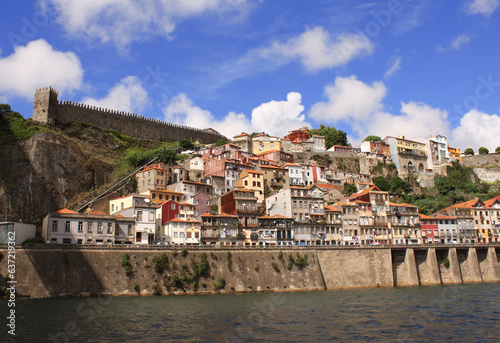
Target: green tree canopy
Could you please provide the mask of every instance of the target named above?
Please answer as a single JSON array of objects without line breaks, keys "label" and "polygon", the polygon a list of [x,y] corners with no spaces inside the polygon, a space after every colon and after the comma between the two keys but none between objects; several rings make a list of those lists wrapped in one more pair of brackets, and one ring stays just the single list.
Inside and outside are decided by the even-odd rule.
[{"label": "green tree canopy", "polygon": [[184,150],[192,150],[194,148],[194,144],[191,140],[187,139],[181,139],[179,142],[179,146]]},{"label": "green tree canopy", "polygon": [[356,192],[357,192],[357,187],[353,184],[346,182],[345,181],[343,185],[344,187],[343,194],[350,196]]},{"label": "green tree canopy", "polygon": [[495,151],[496,153],[500,153],[500,146],[496,148]]},{"label": "green tree canopy", "polygon": [[489,150],[488,149],[484,147],[480,147],[478,150],[478,153],[482,155],[490,153],[489,152]]},{"label": "green tree canopy", "polygon": [[225,139],[221,138],[221,139],[217,141],[216,146],[221,146],[226,144],[229,142]]},{"label": "green tree canopy", "polygon": [[407,194],[411,192],[412,191],[412,187],[410,183],[406,181],[405,181],[398,176],[396,176],[391,179],[389,183],[391,188],[390,191],[395,195]]},{"label": "green tree canopy", "polygon": [[374,184],[382,191],[390,191],[391,187],[390,183],[388,182],[386,178],[382,176],[379,176],[374,179]]},{"label": "green tree canopy", "polygon": [[364,140],[364,141],[373,142],[378,142],[382,141],[381,137],[373,135],[371,135],[367,136]]},{"label": "green tree canopy", "polygon": [[466,148],[464,152],[465,156],[474,156],[474,152],[472,148]]},{"label": "green tree canopy", "polygon": [[319,129],[307,129],[311,135],[319,135],[325,137],[325,148],[328,149],[335,145],[350,146],[350,145],[347,139],[347,134],[341,130],[337,130],[335,127],[331,127],[321,124]]}]

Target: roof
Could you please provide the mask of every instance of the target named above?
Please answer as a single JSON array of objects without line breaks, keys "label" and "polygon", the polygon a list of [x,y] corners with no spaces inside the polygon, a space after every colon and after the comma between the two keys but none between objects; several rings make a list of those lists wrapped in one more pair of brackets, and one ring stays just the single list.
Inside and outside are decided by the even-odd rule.
[{"label": "roof", "polygon": [[289,162],[285,164],[281,167],[283,168],[287,166],[302,167],[298,164],[292,163]]},{"label": "roof", "polygon": [[232,137],[235,138],[246,136],[249,136],[249,134],[242,132],[244,133],[242,133],[238,135]]},{"label": "roof", "polygon": [[417,206],[405,203],[398,204],[396,203],[389,202],[389,205],[395,207],[417,207]]},{"label": "roof", "polygon": [[181,182],[189,184],[201,185],[203,186],[212,187],[212,185],[199,182],[189,181],[184,180],[182,181]]},{"label": "roof", "polygon": [[488,208],[492,206],[495,202],[500,202],[500,196],[498,196],[491,199],[487,199],[489,200],[484,201],[485,207],[489,207]]},{"label": "roof", "polygon": [[269,216],[267,215],[257,217],[260,219],[294,219],[291,217],[287,217],[282,215],[277,214],[277,215]]},{"label": "roof", "polygon": [[126,217],[120,214],[116,215],[115,216],[115,217],[120,218],[126,218]]},{"label": "roof", "polygon": [[334,205],[328,205],[330,206],[325,206],[325,210],[329,211],[340,212],[341,212],[341,210],[337,208],[334,207]]},{"label": "roof", "polygon": [[447,220],[451,219],[452,220],[456,220],[456,217],[451,216],[439,215],[431,218],[436,219],[440,219]]},{"label": "roof", "polygon": [[59,210],[54,212],[54,213],[63,214],[80,214],[80,213],[64,208]]},{"label": "roof", "polygon": [[183,219],[179,218],[175,218],[168,222],[185,222],[183,223],[189,222],[196,223],[200,223],[200,222],[191,218]]},{"label": "roof", "polygon": [[178,205],[187,206],[194,207],[194,205],[186,202],[179,202]]},{"label": "roof", "polygon": [[355,203],[351,203],[339,202],[340,203],[336,203],[333,205],[331,206],[359,206]]},{"label": "roof", "polygon": [[89,213],[91,215],[106,215],[106,214],[100,211],[96,210]]},{"label": "roof", "polygon": [[419,218],[422,219],[436,219],[435,217],[427,216],[429,215],[419,214]]},{"label": "roof", "polygon": [[350,198],[349,196],[349,199],[354,199],[363,195],[365,195],[372,191],[379,191],[380,193],[380,189],[378,187],[374,186],[372,186],[356,193],[352,194]]}]

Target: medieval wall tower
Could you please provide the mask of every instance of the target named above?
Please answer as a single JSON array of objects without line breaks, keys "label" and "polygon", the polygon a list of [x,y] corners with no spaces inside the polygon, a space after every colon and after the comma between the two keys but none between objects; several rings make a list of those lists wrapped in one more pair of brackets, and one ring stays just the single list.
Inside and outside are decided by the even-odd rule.
[{"label": "medieval wall tower", "polygon": [[37,122],[53,125],[54,123],[53,117],[50,116],[55,114],[57,110],[58,100],[58,94],[56,90],[51,87],[43,87],[35,90],[34,104],[33,111],[33,120]]},{"label": "medieval wall tower", "polygon": [[98,126],[103,129],[117,130],[133,137],[165,141],[169,140],[173,141],[183,139],[188,139],[193,141],[200,140],[204,143],[215,143],[222,138],[228,139],[215,130],[208,128],[203,130],[182,125],[173,124],[165,121],[130,113],[92,106],[85,104],[58,100],[58,92],[51,87],[46,87],[35,90],[33,113],[33,120],[37,122],[49,125],[55,125],[68,124],[76,121],[88,123]]}]

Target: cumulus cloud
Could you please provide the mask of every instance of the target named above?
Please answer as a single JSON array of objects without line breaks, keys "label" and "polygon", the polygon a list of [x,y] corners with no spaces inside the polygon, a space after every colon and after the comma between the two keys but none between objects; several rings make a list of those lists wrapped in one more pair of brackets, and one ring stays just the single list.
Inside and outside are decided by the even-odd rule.
[{"label": "cumulus cloud", "polygon": [[354,75],[350,77],[337,77],[333,85],[329,85],[325,87],[326,102],[318,102],[312,106],[309,115],[322,123],[335,124],[341,121],[345,122],[351,126],[350,142],[356,145],[367,136],[371,134],[383,137],[405,135],[410,138],[425,137],[435,134],[449,135],[449,128],[448,115],[447,111],[432,107],[424,103],[416,102],[401,103],[400,113],[395,114],[384,111],[383,100],[386,94],[386,88],[383,82],[375,82],[371,85],[358,80]]},{"label": "cumulus cloud", "polygon": [[256,131],[263,131],[270,134],[280,136],[286,135],[288,131],[310,125],[305,120],[305,116],[303,113],[304,107],[301,103],[302,97],[300,93],[294,92],[290,92],[287,96],[287,101],[271,101],[263,104],[253,109],[251,116],[252,126],[258,129]]},{"label": "cumulus cloud", "polygon": [[301,94],[294,92],[287,94],[287,100],[283,101],[271,101],[260,105],[253,110],[249,119],[245,114],[231,112],[221,119],[217,119],[209,111],[196,106],[188,96],[182,93],[175,96],[171,99],[164,109],[165,120],[172,122],[199,128],[212,128],[230,138],[238,134],[243,130],[249,132],[263,132],[278,136],[284,136],[291,130],[310,125],[305,119],[303,112],[304,108],[301,102]]},{"label": "cumulus cloud", "polygon": [[395,136],[404,135],[410,138],[423,137],[440,134],[446,136],[449,134],[449,123],[447,120],[448,115],[447,111],[438,108],[434,108],[424,103],[411,101],[407,103],[401,102],[400,114],[392,114],[384,112],[378,112],[373,117],[360,131],[363,135],[372,132],[382,137],[389,136]]},{"label": "cumulus cloud", "polygon": [[471,36],[467,34],[461,34],[450,43],[449,46],[444,47],[440,46],[438,48],[439,51],[443,52],[449,50],[458,50],[463,46],[470,42],[471,38]]},{"label": "cumulus cloud", "polygon": [[486,16],[490,16],[500,5],[500,1],[498,0],[473,0],[468,2],[465,8],[466,12],[470,14],[482,14]]},{"label": "cumulus cloud", "polygon": [[6,93],[7,95],[23,97],[27,99],[33,99],[35,89],[44,86],[52,86],[62,93],[74,90],[81,87],[84,72],[79,59],[73,52],[62,52],[53,49],[51,45],[42,39],[30,42],[25,46],[16,46],[12,54],[0,59],[0,92]]},{"label": "cumulus cloud", "polygon": [[104,98],[96,99],[89,97],[83,99],[81,102],[94,106],[113,109],[128,112],[139,112],[145,108],[149,103],[149,99],[147,91],[143,88],[141,80],[136,76],[127,76],[109,90],[108,94]]},{"label": "cumulus cloud", "polygon": [[401,71],[401,60],[402,60],[400,56],[395,56],[389,60],[389,65],[387,70],[384,75],[384,79],[385,77],[386,79],[392,76],[398,72],[400,69]]},{"label": "cumulus cloud", "polygon": [[304,33],[290,39],[285,43],[276,42],[270,47],[262,49],[261,53],[265,58],[274,59],[279,59],[285,61],[298,59],[308,71],[313,72],[323,69],[330,68],[343,65],[360,56],[371,53],[373,49],[373,45],[365,35],[359,34],[342,34],[332,39],[327,31],[320,27],[314,27],[306,30]]},{"label": "cumulus cloud", "polygon": [[476,151],[483,146],[489,148],[490,146],[493,150],[500,145],[500,137],[498,134],[500,131],[500,116],[496,114],[491,115],[474,109],[465,114],[461,119],[459,126],[452,130],[450,140],[452,145],[461,149],[472,148]]},{"label": "cumulus cloud", "polygon": [[122,48],[128,46],[131,42],[138,41],[154,36],[161,36],[169,38],[179,22],[186,19],[202,15],[208,12],[216,13],[220,15],[227,13],[231,15],[235,13],[243,13],[248,6],[247,0],[199,0],[195,1],[175,0],[148,0],[144,1],[122,0],[41,0],[42,8],[55,13],[57,22],[65,29],[68,34],[102,42],[102,43],[111,42]]},{"label": "cumulus cloud", "polygon": [[363,120],[369,118],[373,113],[381,110],[383,106],[381,102],[386,94],[386,86],[381,82],[375,82],[371,85],[367,85],[361,81],[357,80],[356,76],[344,77],[338,76],[333,84],[326,85],[323,93],[328,100],[324,102],[319,102],[313,105],[310,110],[309,115],[316,120],[321,120],[327,123],[334,123],[341,120],[345,121],[358,120]]},{"label": "cumulus cloud", "polygon": [[265,72],[274,70],[294,61],[300,62],[307,72],[314,72],[344,65],[357,58],[370,54],[373,50],[373,45],[365,34],[346,33],[333,37],[322,27],[313,27],[298,35],[291,38],[285,42],[275,42],[270,45],[256,48],[249,51],[243,56],[235,60],[229,61],[215,68],[210,81],[212,87],[226,84],[236,79]]}]

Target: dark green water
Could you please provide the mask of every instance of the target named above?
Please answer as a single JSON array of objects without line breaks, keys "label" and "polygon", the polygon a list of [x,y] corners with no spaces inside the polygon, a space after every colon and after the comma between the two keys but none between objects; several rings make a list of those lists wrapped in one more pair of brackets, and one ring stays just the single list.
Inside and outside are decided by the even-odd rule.
[{"label": "dark green water", "polygon": [[[500,342],[500,284],[491,284],[326,291],[286,293],[266,293],[190,296],[174,296],[56,299],[16,299],[16,338],[12,339],[5,324],[0,329],[0,341],[33,342],[251,342],[324,342],[328,341],[420,342],[450,341],[461,342]],[[0,314],[5,323],[8,309],[6,299],[0,299]]]}]

